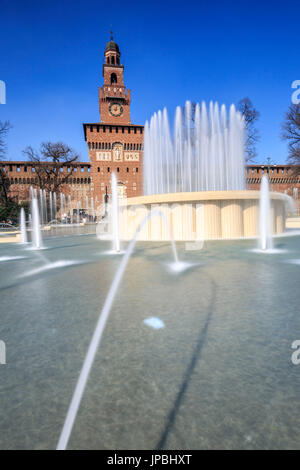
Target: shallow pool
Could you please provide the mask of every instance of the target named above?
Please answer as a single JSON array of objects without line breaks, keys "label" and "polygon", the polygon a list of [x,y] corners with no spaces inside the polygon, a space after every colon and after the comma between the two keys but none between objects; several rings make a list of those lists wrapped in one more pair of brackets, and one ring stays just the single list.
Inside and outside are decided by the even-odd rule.
[{"label": "shallow pool", "polygon": [[[171,271],[172,251],[168,243],[138,243],[129,264],[115,300],[75,423],[68,449],[300,449],[300,365],[294,365],[291,360],[293,340],[300,339],[300,255],[300,236],[277,238],[274,244],[278,250],[271,254],[254,253],[255,241],[207,242],[201,251],[186,251],[184,242],[178,244],[179,259],[193,265],[181,273]],[[0,449],[55,449],[74,389],[97,319],[122,256],[110,254],[110,242],[101,242],[93,235],[52,237],[45,240],[45,249],[35,252],[21,245],[0,245],[0,289],[1,293],[0,338],[6,345],[6,364],[0,365]],[[154,318],[162,327],[156,328],[144,320]]]}]

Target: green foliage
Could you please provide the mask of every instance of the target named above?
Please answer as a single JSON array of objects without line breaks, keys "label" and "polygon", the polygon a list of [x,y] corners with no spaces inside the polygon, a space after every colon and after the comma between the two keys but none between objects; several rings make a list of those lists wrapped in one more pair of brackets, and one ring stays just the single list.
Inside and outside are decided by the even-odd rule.
[{"label": "green foliage", "polygon": [[0,222],[6,222],[11,221],[15,224],[19,224],[19,215],[22,207],[23,207],[27,216],[28,216],[29,208],[28,203],[20,205],[16,203],[16,202],[12,200],[9,200],[5,202],[4,201],[0,202]]}]

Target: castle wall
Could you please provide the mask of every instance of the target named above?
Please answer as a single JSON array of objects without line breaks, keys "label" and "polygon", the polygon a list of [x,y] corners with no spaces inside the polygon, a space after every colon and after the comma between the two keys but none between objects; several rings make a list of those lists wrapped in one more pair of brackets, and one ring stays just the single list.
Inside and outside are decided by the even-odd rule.
[{"label": "castle wall", "polygon": [[247,165],[245,170],[246,174],[246,181],[247,189],[252,190],[260,190],[261,179],[263,175],[269,175],[270,189],[271,191],[284,193],[294,198],[298,208],[298,212],[300,213],[300,202],[299,198],[300,194],[300,174],[296,175],[295,172],[297,168],[290,165],[273,165],[269,166],[261,165]]}]

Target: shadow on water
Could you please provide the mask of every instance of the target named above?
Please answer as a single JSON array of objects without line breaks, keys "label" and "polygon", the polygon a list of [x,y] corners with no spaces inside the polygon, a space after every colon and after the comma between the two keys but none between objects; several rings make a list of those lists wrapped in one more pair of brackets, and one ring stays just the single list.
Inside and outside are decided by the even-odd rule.
[{"label": "shadow on water", "polygon": [[156,450],[160,450],[164,449],[169,434],[175,422],[177,414],[182,403],[190,381],[195,368],[197,363],[201,357],[201,353],[205,343],[207,335],[209,325],[211,321],[214,310],[215,301],[216,297],[216,289],[217,287],[215,282],[212,278],[212,291],[210,304],[203,329],[201,331],[195,348],[190,361],[184,375],[183,380],[173,405],[170,411],[166,420],[166,424],[163,430],[158,442],[156,446]]}]

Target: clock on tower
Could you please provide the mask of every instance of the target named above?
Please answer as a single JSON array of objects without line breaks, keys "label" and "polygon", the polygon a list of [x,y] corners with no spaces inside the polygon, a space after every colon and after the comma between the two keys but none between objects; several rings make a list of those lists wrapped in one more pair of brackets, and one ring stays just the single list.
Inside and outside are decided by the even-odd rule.
[{"label": "clock on tower", "polygon": [[115,117],[120,116],[123,114],[123,108],[121,103],[115,102],[112,101],[109,106],[109,111],[111,115]]}]

